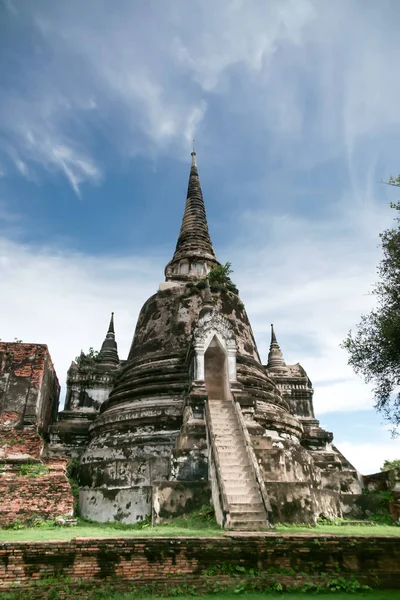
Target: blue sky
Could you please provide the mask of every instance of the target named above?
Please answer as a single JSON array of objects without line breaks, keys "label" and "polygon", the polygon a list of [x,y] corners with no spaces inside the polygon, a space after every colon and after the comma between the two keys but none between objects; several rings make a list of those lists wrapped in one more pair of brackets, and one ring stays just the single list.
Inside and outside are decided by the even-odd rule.
[{"label": "blue sky", "polygon": [[378,234],[393,222],[388,203],[398,199],[397,191],[379,182],[400,171],[398,156],[400,129],[398,62],[400,43],[397,30],[400,10],[398,0],[244,0],[147,2],[94,0],[59,2],[48,0],[0,0],[0,306],[2,338],[47,343],[62,383],[71,360],[82,349],[102,344],[111,309],[116,313],[116,329],[121,358],[127,355],[140,306],[157,288],[175,246],[184,205],[192,141],[194,137],[212,239],[220,262],[230,261],[264,361],[267,357],[270,325],[273,321],[287,363],[301,362],[315,386],[315,409],[323,425],[334,432],[337,444],[362,472],[378,470],[384,459],[400,457],[400,446],[374,411],[371,390],[351,372],[339,343],[374,303],[370,293],[380,255]]}]

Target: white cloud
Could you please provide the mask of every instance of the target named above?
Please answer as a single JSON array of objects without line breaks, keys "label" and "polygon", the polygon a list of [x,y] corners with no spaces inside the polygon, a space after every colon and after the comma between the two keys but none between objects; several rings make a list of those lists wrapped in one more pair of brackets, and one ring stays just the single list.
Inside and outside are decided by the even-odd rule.
[{"label": "white cloud", "polygon": [[101,174],[97,166],[89,158],[81,156],[75,152],[69,147],[64,145],[52,145],[50,151],[54,158],[54,163],[60,166],[60,167],[67,177],[71,185],[78,196],[80,195],[79,185],[86,179],[96,181],[101,178]]},{"label": "white cloud", "polygon": [[365,475],[379,472],[385,460],[392,460],[400,458],[400,440],[392,440],[391,442],[383,443],[370,442],[362,443],[355,443],[351,441],[344,441],[338,444],[338,448],[342,453],[355,467],[359,472]]},{"label": "white cloud", "polygon": [[[34,163],[63,172],[77,193],[83,181],[98,182],[104,169],[96,162],[91,126],[100,131],[114,148],[125,156],[137,153],[149,155],[169,150],[179,157],[201,126],[201,137],[219,148],[223,143],[209,104],[219,97],[229,118],[251,119],[255,144],[267,139],[262,151],[279,157],[286,163],[295,160],[297,167],[304,168],[345,152],[353,169],[354,147],[380,131],[395,132],[400,124],[397,102],[400,85],[395,77],[398,40],[391,6],[383,0],[379,9],[361,10],[357,0],[339,3],[317,0],[227,0],[219,2],[178,0],[172,4],[147,3],[140,5],[125,0],[110,14],[108,2],[85,2],[85,11],[76,10],[80,2],[28,4],[16,14],[10,14],[12,24],[25,21],[34,36],[34,52],[16,63],[26,91],[11,87],[2,92],[3,129],[23,162]],[[382,152],[389,156],[388,143],[373,142],[369,162]]]},{"label": "white cloud", "polygon": [[381,257],[378,233],[392,222],[393,215],[388,207],[379,207],[366,197],[366,202],[358,211],[345,203],[339,203],[335,212],[328,218],[315,219],[314,215],[298,217],[260,211],[256,214],[246,213],[240,220],[240,233],[233,246],[225,251],[234,268],[234,280],[238,285],[253,327],[263,361],[266,362],[270,338],[270,322],[274,323],[276,333],[286,360],[290,364],[300,362],[306,370],[315,388],[314,402],[317,416],[327,412],[350,411],[372,408],[373,402],[372,392],[347,364],[347,354],[339,346],[351,328],[355,328],[362,313],[370,312],[375,298],[369,294],[376,279],[376,267]]},{"label": "white cloud", "polygon": [[[3,142],[3,151],[11,160],[20,173],[29,180],[36,180],[35,170],[38,165],[50,171],[61,171],[67,178],[76,194],[80,196],[80,184],[87,180],[95,184],[102,179],[102,170],[76,140],[67,133],[67,126],[61,127],[63,119],[62,112],[70,108],[63,97],[51,97],[50,93],[46,99],[34,87],[30,90],[32,95],[27,101],[18,97],[11,91],[2,94],[2,109],[4,117],[1,128],[3,133],[7,136],[7,142]],[[46,89],[44,85],[43,94]]]},{"label": "white cloud", "polygon": [[[2,91],[2,129],[19,158],[16,167],[27,177],[32,163],[64,174],[77,194],[85,181],[97,183],[104,173],[95,156],[92,125],[124,156],[140,153],[153,157],[156,153],[168,151],[181,156],[201,126],[201,139],[214,147],[217,154],[223,143],[209,105],[218,97],[230,118],[248,119],[256,146],[265,138],[263,153],[277,156],[286,163],[296,161],[297,168],[305,168],[345,152],[351,168],[355,168],[354,149],[378,132],[399,132],[400,118],[397,108],[400,84],[395,76],[398,40],[392,6],[383,0],[379,9],[361,10],[359,0],[337,3],[320,0],[265,0],[178,1],[161,6],[151,1],[140,5],[123,0],[111,14],[107,2],[87,0],[84,11],[78,10],[79,1],[30,3],[16,13],[9,11],[10,23],[23,23],[32,30],[34,44],[21,61],[15,47],[8,50],[19,70],[19,79],[25,82],[23,95],[18,85]],[[389,161],[393,147],[386,139],[382,144],[373,139],[369,163],[383,153]]]},{"label": "white cloud", "polygon": [[71,361],[82,349],[86,350],[91,346],[99,348],[105,336],[111,311],[115,312],[116,335],[121,358],[127,357],[139,311],[145,300],[156,291],[162,276],[162,266],[142,257],[92,257],[70,252],[62,252],[50,249],[38,250],[2,239],[0,243],[0,278],[3,283],[0,298],[0,311],[3,316],[1,336],[3,340],[12,340],[16,337],[26,342],[43,343],[48,345],[60,381],[64,384],[66,373]]}]

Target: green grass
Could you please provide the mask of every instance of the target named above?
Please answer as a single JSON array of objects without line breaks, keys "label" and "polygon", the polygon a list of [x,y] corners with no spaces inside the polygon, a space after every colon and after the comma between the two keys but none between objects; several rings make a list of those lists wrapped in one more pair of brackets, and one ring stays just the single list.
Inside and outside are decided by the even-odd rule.
[{"label": "green grass", "polygon": [[175,537],[186,536],[197,537],[201,536],[212,537],[223,535],[224,531],[208,516],[193,515],[186,517],[177,518],[169,523],[152,527],[148,522],[142,522],[137,525],[129,525],[118,523],[97,523],[79,519],[77,526],[62,527],[51,524],[47,525],[43,522],[37,527],[26,527],[19,529],[0,529],[0,542],[5,542],[59,540],[69,540],[76,537],[86,537],[101,538],[127,536],[146,536]]},{"label": "green grass", "polygon": [[[202,537],[218,537],[226,533],[215,522],[209,512],[205,511],[175,519],[169,523],[152,527],[148,522],[141,522],[136,525],[127,525],[119,523],[97,523],[78,519],[78,526],[64,527],[57,526],[51,523],[39,522],[38,526],[13,529],[0,529],[0,542],[36,541],[57,540],[69,540],[76,537],[86,537],[101,538],[127,536],[146,536],[177,537],[181,536]],[[364,526],[318,525],[314,527],[291,525],[278,525],[270,533],[285,534],[300,534],[305,533],[311,535],[356,535],[379,536],[400,536],[400,527],[384,525]]]},{"label": "green grass", "polygon": [[307,533],[313,535],[354,535],[377,536],[391,536],[400,537],[400,527],[396,526],[384,525],[362,526],[340,525],[318,525],[314,527],[310,527],[298,525],[277,525],[274,531],[281,533],[295,534],[302,533]]}]

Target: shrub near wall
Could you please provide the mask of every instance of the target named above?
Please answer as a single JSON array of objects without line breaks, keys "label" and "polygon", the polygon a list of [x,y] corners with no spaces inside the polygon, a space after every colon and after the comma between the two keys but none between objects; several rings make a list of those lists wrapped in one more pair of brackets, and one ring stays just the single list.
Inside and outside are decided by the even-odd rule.
[{"label": "shrub near wall", "polygon": [[325,585],[334,580],[357,581],[361,584],[385,588],[400,588],[400,543],[397,538],[381,537],[377,538],[334,536],[321,537],[313,535],[242,534],[225,536],[221,538],[121,538],[98,539],[80,538],[64,542],[28,542],[0,544],[0,592],[20,590],[22,599],[29,590],[38,592],[33,597],[46,597],[46,589],[59,586],[65,596],[67,589],[73,598],[79,586],[98,588],[99,584],[112,583],[113,589],[125,591],[143,587],[163,593],[179,590],[183,594],[195,591],[213,591],[226,587],[249,586],[278,589],[293,586]]}]

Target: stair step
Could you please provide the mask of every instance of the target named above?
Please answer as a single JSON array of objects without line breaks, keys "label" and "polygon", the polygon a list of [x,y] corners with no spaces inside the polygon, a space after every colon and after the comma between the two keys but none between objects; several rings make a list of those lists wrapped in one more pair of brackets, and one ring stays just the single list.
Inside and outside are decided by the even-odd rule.
[{"label": "stair step", "polygon": [[215,423],[213,419],[213,433],[216,435],[223,435],[240,437],[242,439],[241,433],[239,429],[232,423],[232,425],[227,424],[226,421],[219,423]]},{"label": "stair step", "polygon": [[249,494],[229,494],[228,492],[227,497],[229,504],[244,504],[248,506],[252,505],[254,503],[259,503],[260,501],[260,495],[258,494],[253,493]]},{"label": "stair step", "polygon": [[230,510],[230,515],[231,519],[235,520],[246,521],[244,520],[250,521],[254,521],[265,520],[266,516],[264,511],[250,511],[250,510],[239,512],[234,512]]},{"label": "stair step", "polygon": [[244,449],[240,449],[230,446],[221,445],[217,444],[218,455],[219,454],[225,455],[226,454],[230,454],[238,458],[239,459],[244,459],[248,460],[248,456]]},{"label": "stair step", "polygon": [[264,520],[265,521],[235,521],[229,524],[229,528],[238,531],[258,531],[266,529],[269,529],[268,521]]},{"label": "stair step", "polygon": [[243,511],[248,512],[264,512],[264,506],[262,502],[255,502],[249,507],[248,505],[238,504],[233,504],[235,503],[230,504],[230,505],[229,509],[232,514],[239,514],[243,512]]},{"label": "stair step", "polygon": [[232,494],[233,495],[245,495],[248,497],[258,492],[258,488],[254,484],[247,485],[245,484],[241,485],[237,483],[224,481],[225,489],[228,495]]},{"label": "stair step", "polygon": [[225,450],[234,451],[238,454],[247,455],[245,448],[243,448],[228,441],[220,442],[222,441],[217,441],[217,447],[218,451],[221,450]]},{"label": "stair step", "polygon": [[247,476],[253,478],[252,468],[250,464],[242,465],[236,464],[238,463],[232,464],[230,464],[224,463],[224,475],[239,475]]},{"label": "stair step", "polygon": [[210,399],[208,404],[217,452],[220,464],[222,477],[227,498],[231,520],[229,528],[235,530],[254,531],[268,528],[268,523],[258,484],[255,478],[243,435],[233,403],[234,402]]},{"label": "stair step", "polygon": [[236,415],[233,411],[218,410],[220,411],[213,413],[211,413],[212,418],[226,418],[237,422]]},{"label": "stair step", "polygon": [[230,523],[253,523],[268,522],[265,513],[253,518],[249,518],[245,515],[242,515],[238,516],[230,514]]},{"label": "stair step", "polygon": [[241,467],[242,468],[246,467],[250,467],[249,460],[246,458],[241,458],[239,459],[235,457],[227,456],[223,455],[219,455],[220,462],[221,466],[221,468],[233,466]]},{"label": "stair step", "polygon": [[228,476],[224,473],[222,473],[222,478],[225,483],[228,484],[236,483],[238,485],[244,485],[249,486],[254,484],[254,478],[247,476],[249,477],[241,477],[236,474],[228,475]]},{"label": "stair step", "polygon": [[213,421],[213,432],[216,437],[225,437],[231,439],[233,438],[241,440],[242,445],[244,443],[242,433],[236,428],[232,425],[231,427],[224,422],[223,424],[216,424],[215,425]]},{"label": "stair step", "polygon": [[250,460],[246,453],[239,453],[236,451],[226,449],[220,450],[217,445],[217,450],[219,458],[224,461],[226,460],[231,462],[229,463],[236,464],[242,466],[246,465],[250,466]]},{"label": "stair step", "polygon": [[247,454],[246,454],[242,451],[243,452],[238,452],[238,450],[234,448],[230,447],[226,447],[217,446],[218,450],[218,454],[220,457],[224,457],[228,458],[229,457],[236,458],[239,460],[244,460],[249,461]]}]

